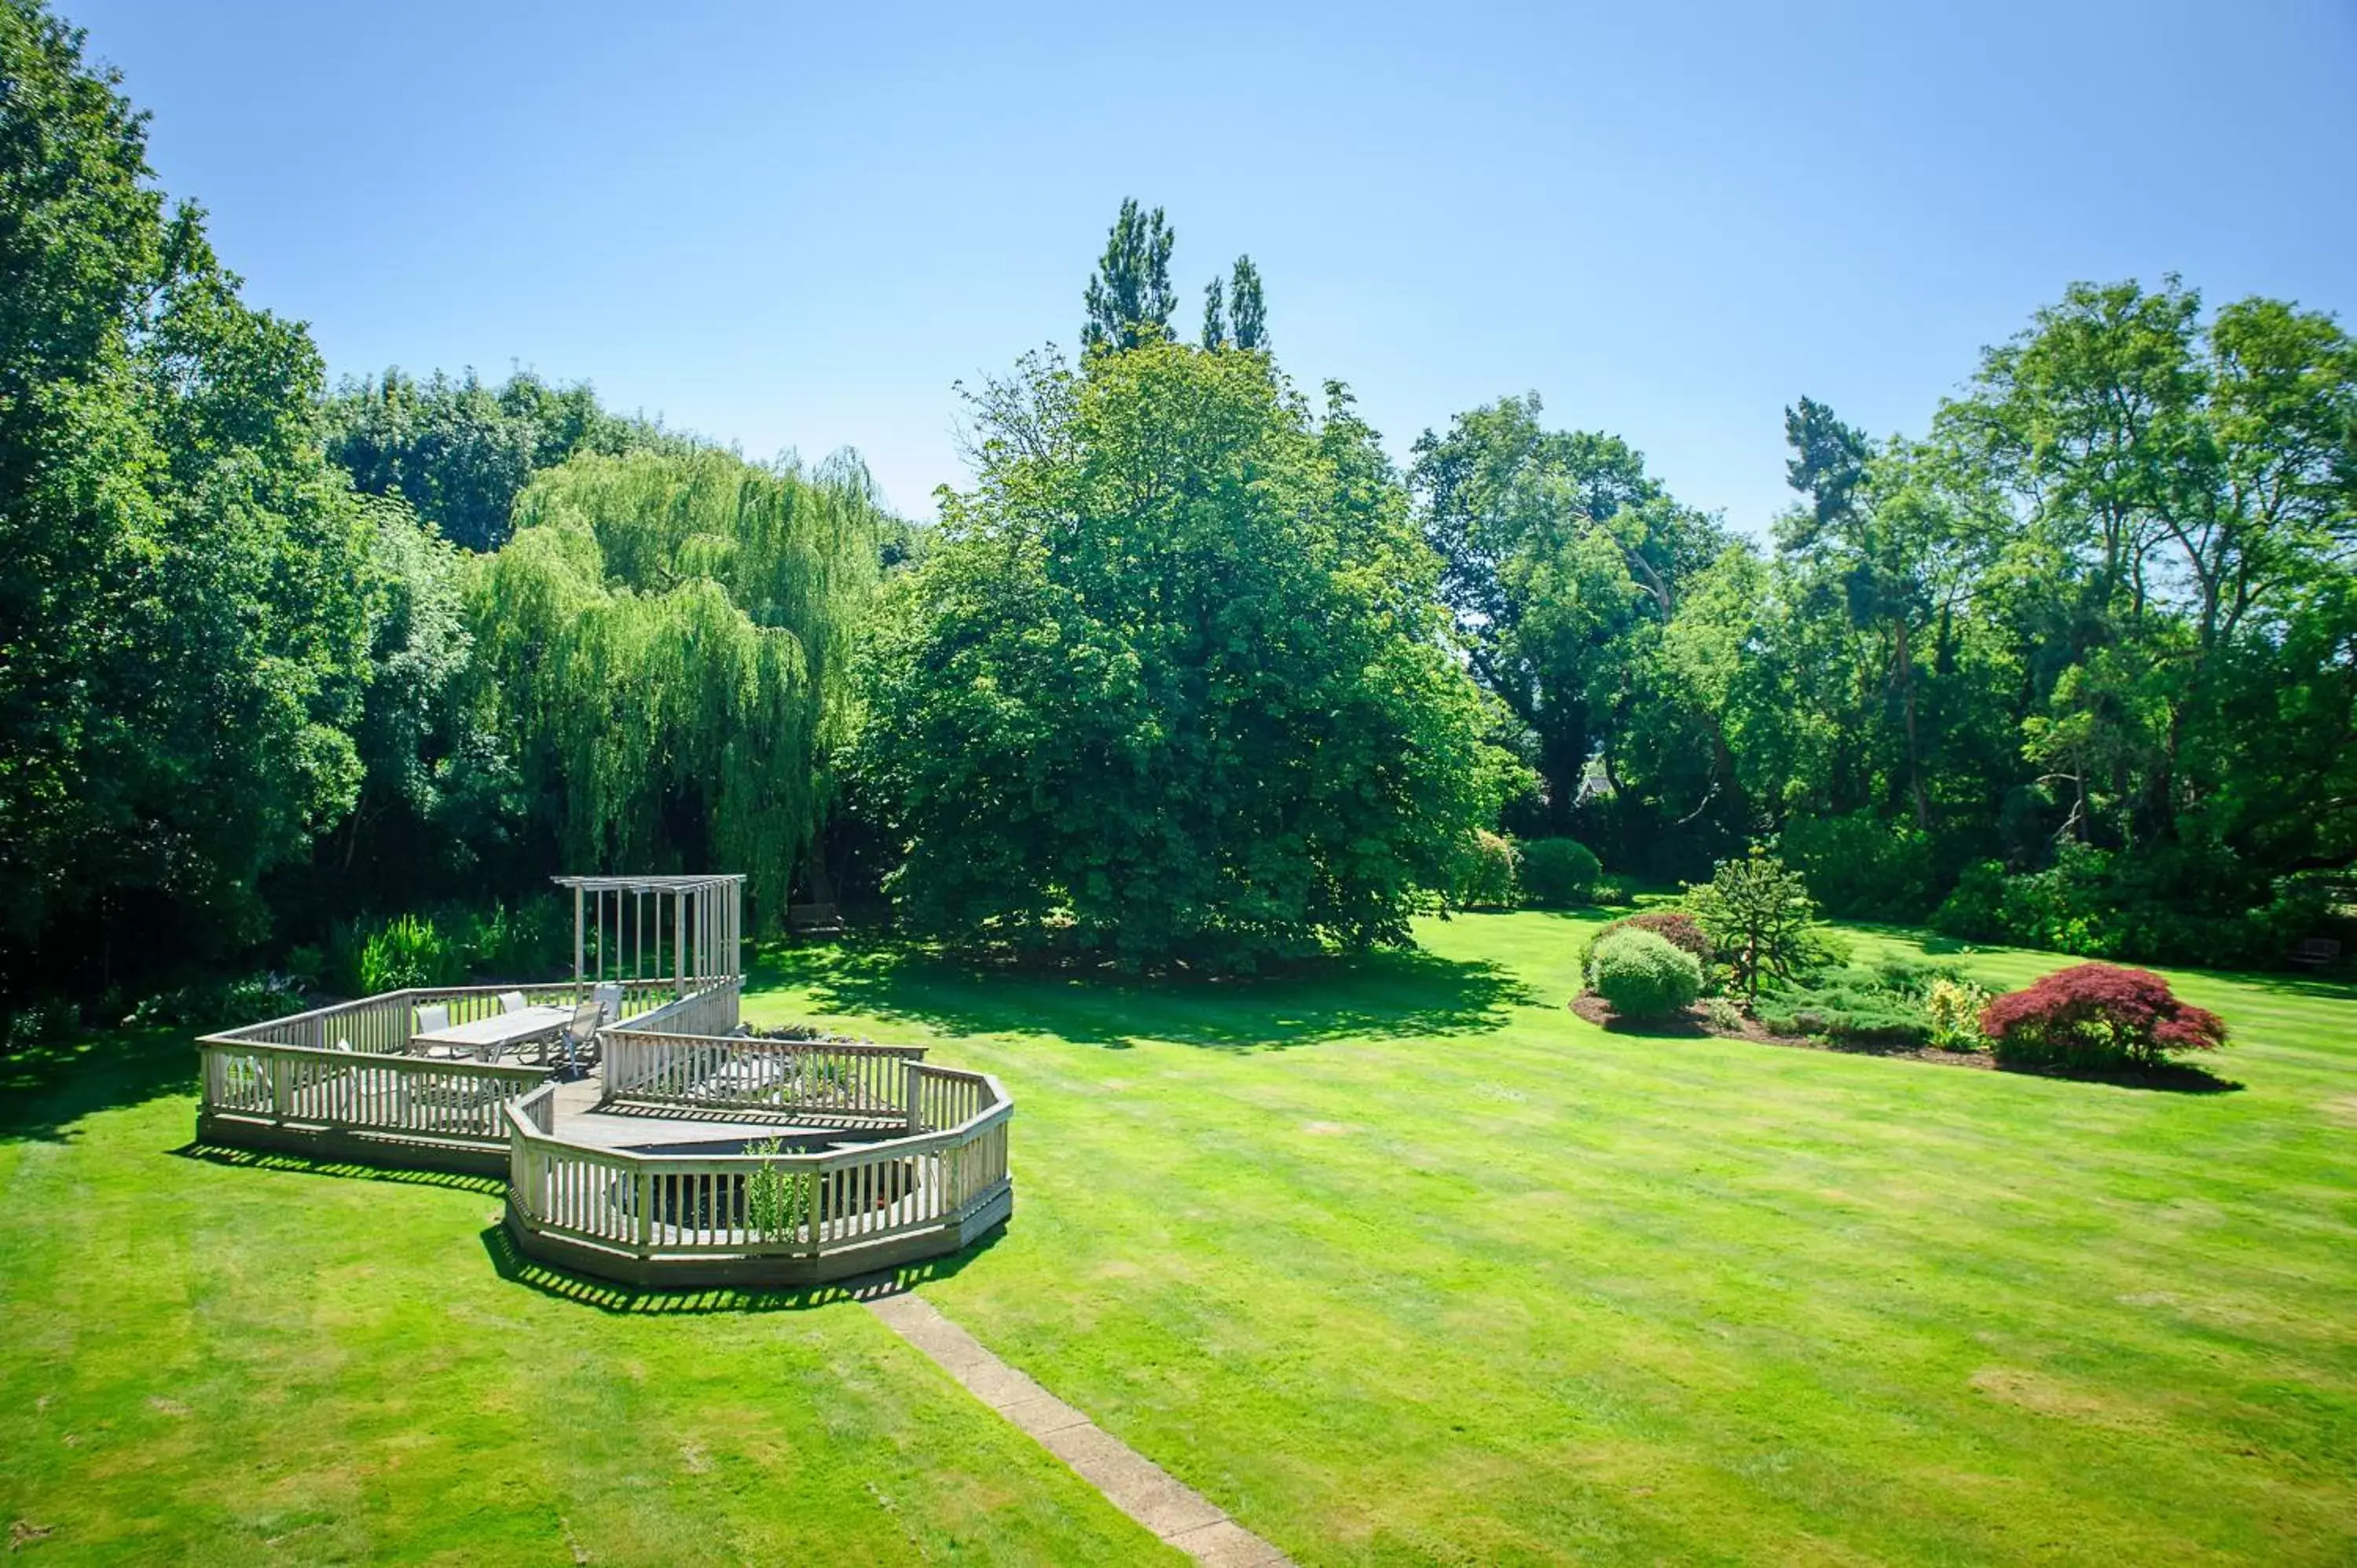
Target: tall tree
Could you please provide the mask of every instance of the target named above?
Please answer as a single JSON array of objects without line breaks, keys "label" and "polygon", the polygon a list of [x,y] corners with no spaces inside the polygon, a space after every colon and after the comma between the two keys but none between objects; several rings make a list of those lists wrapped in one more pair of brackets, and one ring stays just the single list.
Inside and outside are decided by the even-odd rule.
[{"label": "tall tree", "polygon": [[1431,597],[1436,564],[1411,527],[1399,478],[1338,390],[1320,423],[1253,360],[1165,342],[1126,355],[1089,355],[1080,375],[1039,360],[980,410],[992,427],[974,489],[944,501],[942,548],[896,585],[867,673],[862,773],[910,848],[892,884],[903,918],[920,930],[1036,948],[1060,945],[1134,966],[1243,966],[1324,946],[1405,942],[1416,889],[1437,882],[1492,812],[1506,760],[1483,744],[1487,706],[1450,654]]},{"label": "tall tree", "polygon": [[1204,311],[1200,339],[1201,348],[1215,351],[1228,346],[1229,329],[1224,309],[1222,281],[1216,275],[1206,285]]},{"label": "tall tree", "polygon": [[1536,395],[1508,399],[1459,416],[1445,436],[1427,432],[1416,443],[1410,483],[1419,499],[1425,534],[1442,560],[1440,592],[1466,643],[1473,672],[1529,728],[1552,829],[1568,832],[1588,768],[1626,693],[1640,625],[1660,626],[1674,610],[1678,583],[1716,556],[1723,539],[1715,522],[1671,503],[1626,443],[1602,433],[1546,431]]},{"label": "tall tree", "polygon": [[1249,255],[1240,256],[1233,266],[1229,292],[1235,346],[1249,350],[1266,350],[1269,347],[1265,306],[1260,276]]},{"label": "tall tree", "polygon": [[263,928],[256,880],[350,806],[361,768],[347,732],[365,659],[360,593],[369,530],[318,446],[319,359],[300,326],[250,308],[206,241],[201,211],[184,204],[167,214],[145,158],[145,120],[119,92],[117,77],[84,64],[81,38],[32,0],[0,4],[0,906],[21,958],[65,921],[106,922],[129,897],[143,897],[147,950],[167,949],[175,918],[189,941],[231,946]]},{"label": "tall tree", "polygon": [[394,368],[375,378],[344,383],[326,405],[328,452],[365,494],[401,497],[460,547],[478,552],[496,549],[509,534],[511,508],[531,476],[583,451],[614,456],[636,449],[683,450],[689,443],[643,420],[619,417],[601,408],[587,385],[554,386],[521,371],[494,390],[470,372],[455,379],[439,372],[421,383]]},{"label": "tall tree", "polygon": [[1170,284],[1169,263],[1175,238],[1161,209],[1142,209],[1135,199],[1125,199],[1097,267],[1085,287],[1082,342],[1084,349],[1132,349],[1151,338],[1166,337],[1176,300]]},{"label": "tall tree", "polygon": [[577,865],[636,869],[744,869],[753,920],[774,926],[834,798],[830,755],[848,732],[845,668],[851,631],[876,583],[880,512],[864,469],[846,457],[810,473],[791,466],[762,468],[712,450],[579,457],[539,476],[516,502],[516,535],[473,575],[469,604],[483,719],[512,746],[532,831]]}]

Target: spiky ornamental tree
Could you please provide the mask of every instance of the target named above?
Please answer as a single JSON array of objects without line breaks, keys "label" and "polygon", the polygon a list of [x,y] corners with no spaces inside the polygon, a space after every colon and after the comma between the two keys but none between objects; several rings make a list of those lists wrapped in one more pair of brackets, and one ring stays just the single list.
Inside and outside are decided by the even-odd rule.
[{"label": "spiky ornamental tree", "polygon": [[1812,930],[1817,911],[1803,880],[1755,844],[1746,857],[1719,862],[1710,883],[1687,885],[1685,903],[1722,959],[1731,966],[1735,988],[1755,1004],[1763,979],[1793,980],[1821,959]]},{"label": "spiky ornamental tree", "polygon": [[1087,350],[1135,349],[1149,338],[1166,336],[1176,300],[1169,279],[1169,261],[1175,239],[1162,209],[1142,209],[1135,199],[1125,199],[1096,270],[1086,286],[1082,345]]}]

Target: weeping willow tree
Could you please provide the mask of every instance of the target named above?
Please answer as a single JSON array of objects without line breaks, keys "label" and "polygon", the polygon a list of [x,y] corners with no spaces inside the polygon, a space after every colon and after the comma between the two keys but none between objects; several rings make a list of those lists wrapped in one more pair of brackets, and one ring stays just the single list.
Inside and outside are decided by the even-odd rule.
[{"label": "weeping willow tree", "polygon": [[833,791],[827,763],[846,723],[843,674],[853,622],[874,588],[883,518],[864,469],[853,459],[832,460],[813,473],[791,462],[766,467],[710,451],[579,457],[538,476],[516,500],[511,541],[475,570],[470,595],[484,720],[511,743],[527,812],[571,865],[617,870],[744,870],[751,918],[775,923],[800,863],[823,826]]}]

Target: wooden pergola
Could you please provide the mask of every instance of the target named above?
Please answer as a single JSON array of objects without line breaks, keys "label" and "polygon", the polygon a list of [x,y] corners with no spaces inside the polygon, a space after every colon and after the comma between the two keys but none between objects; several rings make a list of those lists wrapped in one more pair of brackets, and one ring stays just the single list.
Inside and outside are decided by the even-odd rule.
[{"label": "wooden pergola", "polygon": [[562,875],[551,880],[573,891],[575,902],[574,986],[576,997],[604,982],[671,979],[678,996],[733,984],[740,979],[742,875]]}]

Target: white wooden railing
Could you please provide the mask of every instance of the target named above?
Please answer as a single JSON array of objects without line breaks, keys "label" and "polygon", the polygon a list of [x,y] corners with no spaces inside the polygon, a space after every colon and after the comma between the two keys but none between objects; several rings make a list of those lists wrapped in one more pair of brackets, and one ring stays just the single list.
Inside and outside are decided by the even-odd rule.
[{"label": "white wooden railing", "polygon": [[547,1068],[430,1058],[213,1038],[200,1040],[201,1112],[209,1134],[242,1124],[271,1128],[350,1131],[495,1150],[504,1144],[507,1132],[500,1112],[502,1102],[547,1079]]},{"label": "white wooden railing", "polygon": [[[734,1109],[777,1109],[821,1118],[907,1124],[910,1101],[907,1074],[924,1056],[924,1047],[878,1045],[838,1040],[805,1040],[687,1035],[619,1028],[603,1036],[605,1092],[610,1099],[648,1103]],[[961,1117],[934,1121],[942,1126]]]},{"label": "white wooden railing", "polygon": [[[511,1212],[527,1232],[582,1242],[647,1262],[692,1262],[717,1256],[754,1259],[819,1259],[928,1230],[954,1234],[961,1223],[1003,1198],[1008,1189],[1007,1145],[1013,1102],[990,1075],[921,1067],[900,1056],[905,1082],[931,1079],[931,1103],[970,1102],[974,1110],[956,1123],[860,1147],[813,1153],[688,1156],[590,1146],[567,1141],[551,1117],[553,1092],[528,1095],[509,1106]],[[770,1202],[756,1198],[755,1183],[769,1183]],[[808,1048],[826,1042],[766,1042]]]},{"label": "white wooden railing", "polygon": [[[282,1045],[330,1050],[341,1044],[359,1053],[391,1055],[405,1053],[415,1030],[416,1009],[432,1004],[445,1006],[454,1026],[501,1013],[500,996],[521,990],[530,1004],[568,1006],[588,998],[591,988],[567,983],[404,989],[207,1035],[206,1041]],[[705,1000],[707,993],[681,997],[670,980],[617,982],[623,989],[619,1020],[640,1022],[667,1009]],[[734,989],[727,997],[728,1010],[734,1012]]]}]

